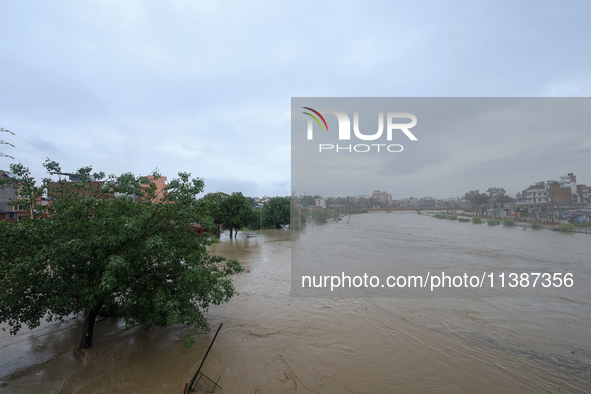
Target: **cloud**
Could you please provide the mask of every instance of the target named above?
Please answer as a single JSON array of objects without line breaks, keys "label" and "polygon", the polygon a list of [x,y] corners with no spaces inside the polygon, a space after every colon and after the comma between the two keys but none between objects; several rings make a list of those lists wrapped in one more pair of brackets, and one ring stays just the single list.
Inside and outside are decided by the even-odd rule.
[{"label": "cloud", "polygon": [[[99,0],[73,3],[62,0],[48,3],[7,2],[0,17],[0,49],[4,55],[0,68],[0,125],[33,142],[36,138],[53,143],[51,150],[66,158],[71,169],[90,164],[109,173],[144,173],[157,167],[167,174],[188,171],[208,179],[255,179],[262,193],[290,194],[286,181],[290,176],[290,127],[288,114],[291,97],[524,96],[591,95],[591,56],[586,49],[590,28],[586,18],[590,7],[583,3],[561,7],[531,2],[492,4],[461,1],[453,4],[372,2],[304,3],[172,0],[167,2]],[[483,131],[466,130],[460,124],[449,138],[433,135],[416,147],[406,143],[404,153],[370,170],[366,162],[357,171],[389,177],[398,185],[421,174],[430,173],[439,180],[444,172],[454,172],[470,159],[475,167],[490,160],[488,155],[466,143],[475,133],[485,135]],[[518,147],[531,143],[499,129],[496,137],[480,143],[494,152],[518,152]],[[38,158],[23,154],[22,159],[37,163]],[[30,152],[45,157],[44,151],[29,147]],[[427,176],[421,184],[436,185]]]}]

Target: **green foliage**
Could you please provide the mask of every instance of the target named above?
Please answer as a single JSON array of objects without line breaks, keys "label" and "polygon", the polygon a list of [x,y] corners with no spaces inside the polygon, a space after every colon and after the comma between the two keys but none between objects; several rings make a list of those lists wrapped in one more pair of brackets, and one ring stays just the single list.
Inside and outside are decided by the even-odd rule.
[{"label": "green foliage", "polygon": [[16,199],[9,201],[9,205],[15,206],[18,205],[22,205],[24,210],[31,212],[31,217],[35,217],[37,214],[36,210],[37,204],[37,200],[43,195],[43,189],[36,187],[34,179],[31,175],[29,169],[20,164],[12,164],[10,167],[12,172],[16,175],[17,179],[4,178],[0,180],[0,185],[4,184],[13,186],[17,192],[15,195]]},{"label": "green foliage", "polygon": [[461,222],[470,222],[470,219],[466,218],[459,218],[458,221]]},{"label": "green foliage", "polygon": [[511,202],[513,199],[507,195],[507,194],[504,188],[492,187],[487,190],[487,192],[490,198],[495,199],[496,202],[502,203]]},{"label": "green foliage", "polygon": [[247,225],[252,221],[253,213],[253,209],[252,209],[248,199],[239,192],[233,192],[231,195],[226,197],[221,203],[221,220],[224,228],[230,229],[230,235],[232,235],[232,231],[236,231],[236,236],[239,230]]},{"label": "green foliage", "polygon": [[382,208],[387,206],[387,204],[386,203],[374,198],[359,198],[357,202],[360,204],[364,205],[371,208],[375,206]]},{"label": "green foliage", "polygon": [[552,231],[569,232],[573,232],[574,228],[575,228],[575,224],[571,223],[561,222],[559,225],[553,228],[552,227]]},{"label": "green foliage", "polygon": [[300,200],[301,204],[309,206],[315,206],[316,202],[316,199],[321,199],[322,197],[318,195],[311,196],[309,195],[305,195],[307,196],[303,196]]},{"label": "green foliage", "polygon": [[252,208],[250,214],[246,223],[246,228],[250,230],[257,230],[261,228],[262,226],[262,214],[261,209],[263,208],[257,207],[259,208],[256,207]]},{"label": "green foliage", "polygon": [[472,218],[472,222],[478,224],[482,223],[482,218],[479,216],[475,216]]},{"label": "green foliage", "polygon": [[219,238],[220,234],[220,228],[229,229],[231,236],[236,236],[238,231],[244,227],[250,227],[254,221],[255,215],[258,219],[258,212],[254,212],[249,198],[245,197],[239,192],[234,192],[230,195],[222,192],[216,192],[214,193],[209,193],[199,200],[198,204],[205,212],[206,210],[213,221],[211,226],[205,227]]},{"label": "green foliage", "polygon": [[503,221],[503,225],[508,227],[512,227],[516,224],[514,219],[510,218],[505,218]]},{"label": "green foliage", "polygon": [[477,190],[472,190],[465,194],[465,199],[473,205],[487,204],[489,200],[493,199],[497,202],[504,203],[512,201],[513,199],[507,195],[505,189],[496,187],[490,187],[486,193],[481,193]]},{"label": "green foliage", "polygon": [[544,225],[542,223],[535,221],[531,223],[531,228],[535,230],[540,230],[544,228]]},{"label": "green foliage", "polygon": [[313,216],[315,223],[319,224],[323,224],[326,223],[329,217],[329,215],[326,211],[320,210],[315,210],[313,214]]},{"label": "green foliage", "polygon": [[496,219],[489,219],[491,218],[487,219],[488,226],[489,225],[500,225],[500,221]]},{"label": "green foliage", "polygon": [[263,222],[263,226],[267,228],[274,228],[278,229],[290,223],[290,205],[291,207],[290,199],[286,197],[273,197],[266,201],[262,209]]},{"label": "green foliage", "polygon": [[[11,247],[0,250],[0,323],[7,322],[13,335],[24,325],[34,329],[42,319],[61,320],[72,314],[84,317],[85,321],[80,347],[92,346],[92,328],[98,315],[123,317],[127,328],[139,323],[146,328],[176,324],[186,324],[201,328],[208,326],[204,313],[210,306],[226,302],[234,295],[235,290],[230,276],[243,269],[237,261],[209,255],[206,248],[210,241],[203,237],[197,237],[190,229],[194,222],[213,224],[206,204],[197,204],[194,197],[204,189],[203,181],[184,172],[168,183],[163,200],[155,200],[153,183],[146,191],[140,185],[146,181],[128,173],[117,177],[97,173],[94,179],[104,179],[104,183],[90,182],[90,166],[77,171],[80,182],[69,183],[64,180],[56,182],[46,178],[41,186],[35,186],[33,178],[19,181],[34,194],[46,189],[53,200],[48,212],[49,219],[36,214],[31,220],[0,224],[2,243]],[[52,176],[60,171],[58,163],[50,162],[44,164]]]},{"label": "green foliage", "polygon": [[478,190],[475,191],[473,190],[465,194],[465,199],[474,205],[484,204],[488,202],[490,198],[487,193],[481,193],[480,194]]},{"label": "green foliage", "polygon": [[198,201],[198,205],[200,208],[208,213],[208,217],[211,219],[211,223],[205,224],[205,228],[215,234],[219,239],[220,233],[220,229],[223,225],[225,216],[224,213],[224,202],[230,196],[227,194],[222,192],[208,193]]},{"label": "green foliage", "polygon": [[436,213],[433,217],[440,219],[456,220],[458,219],[457,214],[452,214]]}]

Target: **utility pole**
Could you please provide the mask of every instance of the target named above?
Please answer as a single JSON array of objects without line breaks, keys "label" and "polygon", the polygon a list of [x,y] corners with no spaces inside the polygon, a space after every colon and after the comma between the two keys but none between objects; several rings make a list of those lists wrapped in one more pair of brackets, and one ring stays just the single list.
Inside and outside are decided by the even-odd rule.
[{"label": "utility pole", "polygon": [[532,193],[534,196],[534,222],[537,222],[536,217],[537,214],[536,209],[536,192],[532,192]]},{"label": "utility pole", "polygon": [[554,190],[550,190],[550,213],[552,216],[551,220],[554,222]]}]

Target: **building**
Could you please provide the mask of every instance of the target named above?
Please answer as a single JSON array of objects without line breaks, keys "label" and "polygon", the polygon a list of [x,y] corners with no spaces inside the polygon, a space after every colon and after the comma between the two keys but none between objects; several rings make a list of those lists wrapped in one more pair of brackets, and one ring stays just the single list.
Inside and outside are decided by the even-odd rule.
[{"label": "building", "polygon": [[576,177],[573,173],[569,173],[560,177],[560,181],[552,180],[540,182],[530,186],[526,189],[516,195],[515,210],[515,216],[530,218],[537,220],[550,220],[555,221],[563,217],[564,213],[570,210],[574,210],[584,208],[589,202],[589,188],[585,185],[577,185],[576,181]]},{"label": "building", "polygon": [[0,184],[0,221],[16,220],[19,218],[29,216],[30,212],[24,209],[22,205],[9,205],[9,202],[17,199],[19,195],[17,195],[19,187],[17,182],[18,178],[14,173],[8,171],[0,170],[0,179],[4,180],[10,178],[15,179],[15,182],[10,184]]},{"label": "building", "polygon": [[143,192],[146,192],[150,186],[150,184],[155,184],[156,186],[155,194],[157,202],[165,198],[166,194],[165,192],[167,177],[165,176],[160,176],[157,178],[152,175],[144,176],[148,181],[147,183],[141,185]]},{"label": "building", "polygon": [[576,181],[576,177],[573,173],[569,173],[566,175],[564,175],[560,177],[560,187],[563,188],[570,188],[571,190],[571,194],[573,202],[579,202],[578,199],[577,186]]},{"label": "building", "polygon": [[322,198],[318,199],[315,199],[315,205],[317,208],[324,209],[326,208],[326,200]]},{"label": "building", "polygon": [[591,202],[590,187],[586,185],[577,185],[577,192],[580,202],[588,204],[590,204]]},{"label": "building", "polygon": [[5,221],[14,221],[18,220],[18,212],[14,211],[0,211],[0,222]]},{"label": "building", "polygon": [[392,195],[385,191],[375,190],[374,191],[371,197],[380,201],[387,204],[391,204],[392,202]]},{"label": "building", "polygon": [[[47,185],[51,188],[47,194],[41,200],[41,205],[46,206],[50,204],[53,199],[59,196],[61,183],[65,181],[69,184],[73,184],[81,182],[83,181],[76,173],[58,173],[60,181],[50,183]],[[113,191],[109,191],[102,193],[100,190],[106,182],[102,180],[98,180],[93,176],[89,174],[89,179],[86,183],[89,189],[82,191],[86,195],[98,195],[100,192],[103,198],[115,197],[115,193]]]},{"label": "building", "polygon": [[545,184],[544,182],[539,182],[530,186],[526,189],[522,191],[518,197],[521,200],[517,201],[524,204],[546,203],[548,195]]}]

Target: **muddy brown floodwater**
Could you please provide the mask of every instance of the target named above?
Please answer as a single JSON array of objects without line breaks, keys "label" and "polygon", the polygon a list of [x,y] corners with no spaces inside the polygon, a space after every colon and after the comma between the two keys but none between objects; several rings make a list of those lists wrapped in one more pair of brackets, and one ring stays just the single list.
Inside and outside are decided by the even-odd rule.
[{"label": "muddy brown floodwater", "polygon": [[[224,323],[203,370],[211,378],[220,377],[221,393],[501,393],[591,392],[591,363],[588,289],[577,300],[556,298],[552,300],[494,298],[490,299],[299,299],[290,297],[290,233],[286,231],[265,231],[262,237],[248,237],[242,232],[235,241],[223,236],[222,242],[211,247],[213,253],[239,259],[247,270],[234,280],[240,294],[227,304],[209,309],[207,316],[213,331],[198,333],[193,348],[183,348],[183,338],[192,330],[176,326],[145,331],[138,327],[126,330],[121,321],[114,319],[101,320],[95,327],[95,343],[89,351],[76,348],[81,324],[79,320],[45,324],[31,331],[24,330],[14,337],[0,331],[0,393],[180,393],[197,369],[218,325]],[[414,214],[403,219],[429,227],[453,225]],[[449,233],[438,231],[428,241],[445,245],[444,251],[451,250]],[[498,237],[533,236],[498,228],[481,228]],[[588,235],[573,235],[566,241],[585,251],[590,239]],[[540,242],[566,235],[547,231]],[[198,393],[211,389],[211,384],[199,383]]]}]

